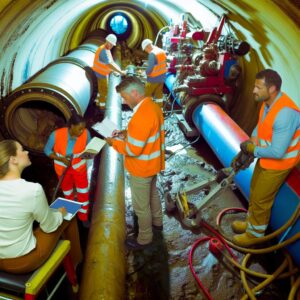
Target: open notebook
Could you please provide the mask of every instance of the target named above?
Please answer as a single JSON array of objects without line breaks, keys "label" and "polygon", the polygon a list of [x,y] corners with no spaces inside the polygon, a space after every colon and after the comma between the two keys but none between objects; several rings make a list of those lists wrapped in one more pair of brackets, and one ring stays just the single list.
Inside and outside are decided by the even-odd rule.
[{"label": "open notebook", "polygon": [[58,197],[52,204],[51,202],[50,208],[55,209],[57,209],[61,207],[65,207],[67,211],[67,213],[64,217],[64,219],[69,221],[70,220],[75,216],[80,209],[82,204],[73,200],[69,200],[64,198]]},{"label": "open notebook", "polygon": [[108,137],[112,137],[112,135],[113,131],[118,129],[116,124],[106,117],[105,117],[103,121],[101,122],[99,122],[93,125],[92,128],[93,129],[104,137],[106,138]]}]

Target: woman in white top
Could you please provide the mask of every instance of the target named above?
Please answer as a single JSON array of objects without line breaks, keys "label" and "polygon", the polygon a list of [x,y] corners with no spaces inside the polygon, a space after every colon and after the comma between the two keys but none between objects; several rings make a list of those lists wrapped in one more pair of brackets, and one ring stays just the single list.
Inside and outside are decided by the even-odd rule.
[{"label": "woman in white top", "polygon": [[[47,259],[55,247],[61,235],[66,239],[71,240],[71,255],[75,266],[81,261],[82,257],[76,220],[75,217],[71,222],[63,221],[63,217],[66,213],[65,208],[61,208],[57,211],[50,209],[41,184],[29,182],[21,178],[21,174],[24,169],[31,164],[27,151],[24,150],[21,144],[13,140],[5,140],[0,142],[0,270],[12,273],[26,273],[34,270],[43,264]],[[33,230],[33,221],[37,221],[40,225],[37,229]]]}]

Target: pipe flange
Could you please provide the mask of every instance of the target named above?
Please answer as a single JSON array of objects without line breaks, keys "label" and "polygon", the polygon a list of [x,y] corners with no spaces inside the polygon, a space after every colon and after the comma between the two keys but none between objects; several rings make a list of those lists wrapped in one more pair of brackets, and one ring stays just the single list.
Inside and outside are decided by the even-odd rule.
[{"label": "pipe flange", "polygon": [[226,111],[226,106],[224,101],[223,101],[221,96],[213,94],[207,94],[197,97],[193,97],[188,100],[185,105],[183,113],[186,120],[189,124],[189,125],[194,126],[193,119],[193,114],[196,108],[200,105],[202,105],[208,103],[214,103],[219,105],[222,109]]}]

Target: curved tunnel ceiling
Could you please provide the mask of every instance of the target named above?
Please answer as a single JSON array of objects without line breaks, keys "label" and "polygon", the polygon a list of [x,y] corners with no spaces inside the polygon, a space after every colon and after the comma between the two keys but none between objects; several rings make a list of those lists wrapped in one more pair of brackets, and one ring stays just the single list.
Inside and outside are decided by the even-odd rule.
[{"label": "curved tunnel ceiling", "polygon": [[203,27],[210,28],[216,24],[217,19],[221,14],[226,13],[230,22],[232,31],[236,34],[238,38],[249,42],[252,48],[249,54],[240,61],[244,69],[242,92],[232,111],[232,116],[246,132],[250,133],[255,124],[259,107],[252,99],[252,88],[255,74],[259,69],[270,67],[279,71],[283,78],[283,89],[294,99],[300,103],[300,88],[298,82],[300,63],[300,53],[299,49],[300,41],[300,10],[296,0],[259,0],[227,1],[189,0],[188,5],[182,0],[162,1],[154,0],[148,1],[136,0],[132,1],[70,0],[63,1],[47,0],[38,0],[33,2],[30,0],[0,1],[0,42],[1,58],[0,62],[1,82],[0,97],[4,97],[49,63],[80,45],[84,40],[88,33],[96,29],[105,28],[108,19],[113,13],[121,11],[128,16],[132,23],[132,33],[126,41],[128,46],[134,48],[139,48],[141,40],[146,37],[154,40],[158,31],[172,19],[176,22],[184,11],[190,12],[195,20],[199,20]]}]

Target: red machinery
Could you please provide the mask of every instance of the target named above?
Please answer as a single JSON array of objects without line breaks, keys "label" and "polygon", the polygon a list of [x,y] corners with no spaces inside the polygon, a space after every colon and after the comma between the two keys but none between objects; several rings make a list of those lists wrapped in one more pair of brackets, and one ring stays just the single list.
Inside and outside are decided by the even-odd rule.
[{"label": "red machinery", "polygon": [[[165,34],[163,40],[163,48],[168,53],[169,67],[169,72],[176,74],[176,80],[173,86],[173,91],[179,99],[182,106],[188,103],[193,96],[197,96],[209,94],[217,95],[221,97],[225,94],[232,94],[235,86],[235,82],[240,72],[240,68],[237,61],[238,56],[244,55],[249,51],[250,47],[248,43],[236,40],[232,34],[221,35],[226,20],[225,16],[222,16],[218,26],[214,28],[209,32],[202,30],[191,32],[188,28],[186,19],[180,25],[171,26],[170,31]],[[198,46],[195,45],[197,41]]]}]

